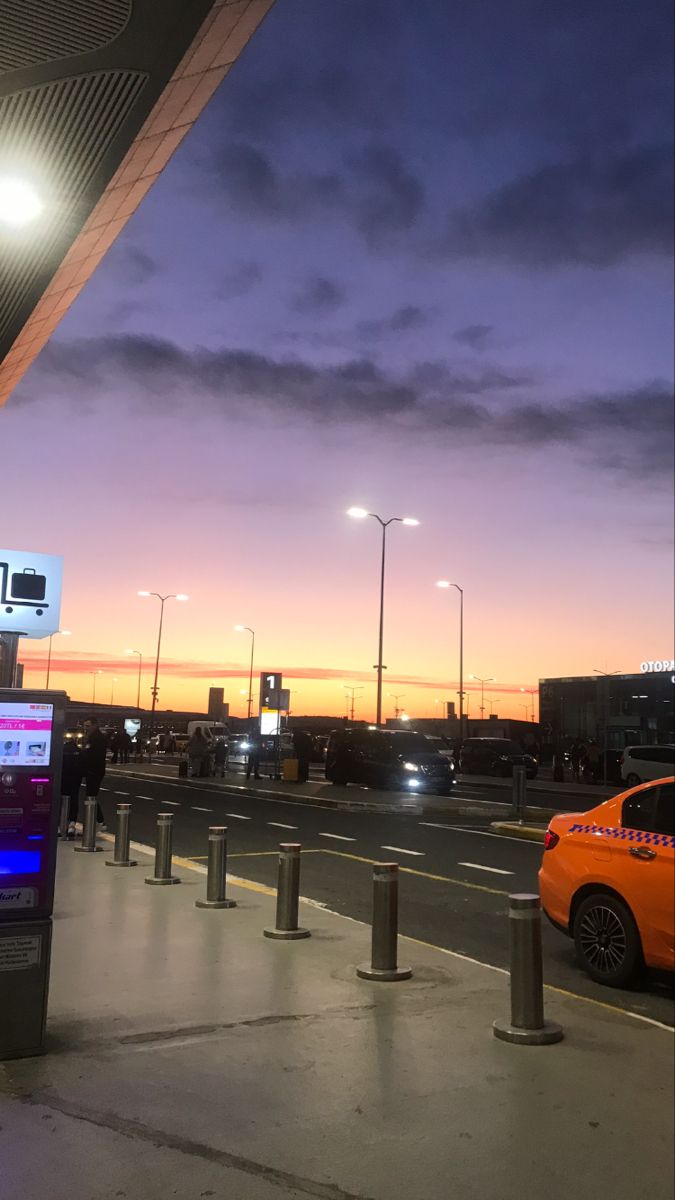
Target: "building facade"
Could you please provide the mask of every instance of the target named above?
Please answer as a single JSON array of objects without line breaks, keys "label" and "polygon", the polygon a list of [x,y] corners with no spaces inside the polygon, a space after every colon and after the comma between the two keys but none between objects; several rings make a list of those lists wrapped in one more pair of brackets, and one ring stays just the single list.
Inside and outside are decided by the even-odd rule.
[{"label": "building facade", "polygon": [[675,664],[672,659],[644,662],[639,673],[553,678],[539,680],[540,718],[542,741],[554,747],[578,739],[595,739],[598,743],[618,751],[631,744],[657,744],[672,743],[675,739],[674,701],[675,697]]}]

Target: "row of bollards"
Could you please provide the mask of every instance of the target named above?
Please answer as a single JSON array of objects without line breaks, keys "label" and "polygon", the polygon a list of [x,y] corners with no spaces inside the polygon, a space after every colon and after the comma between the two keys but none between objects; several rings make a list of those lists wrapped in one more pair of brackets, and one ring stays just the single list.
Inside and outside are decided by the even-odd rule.
[{"label": "row of bollards", "polygon": [[[541,1045],[559,1041],[563,1035],[562,1027],[544,1018],[541,912],[539,896],[530,894],[513,894],[509,901],[511,1021],[495,1021],[493,1029],[496,1038],[518,1044]],[[367,980],[389,982],[411,979],[412,968],[398,966],[398,910],[399,866],[395,863],[375,863],[373,867],[371,961],[356,968],[357,977]],[[291,941],[310,937],[310,931],[299,926],[300,866],[302,846],[298,843],[282,843],[279,848],[277,897],[275,927],[264,929],[264,937]],[[209,830],[206,898],[195,902],[197,908],[235,908],[236,902],[226,897],[227,856],[227,828],[213,825]],[[144,881],[149,884],[177,884],[181,880],[173,874],[173,813],[160,813],[157,817],[157,832],[154,873]],[[131,804],[118,804],[113,858],[107,866],[131,867],[138,864],[129,857]],[[102,849],[96,845],[96,800],[86,799],[82,844],[76,850],[90,853]]]}]

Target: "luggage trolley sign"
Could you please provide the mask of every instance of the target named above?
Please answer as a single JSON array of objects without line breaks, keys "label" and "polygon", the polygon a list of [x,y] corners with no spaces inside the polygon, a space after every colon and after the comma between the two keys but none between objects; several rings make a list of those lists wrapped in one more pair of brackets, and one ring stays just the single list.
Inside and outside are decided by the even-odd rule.
[{"label": "luggage trolley sign", "polygon": [[55,842],[54,820],[59,788],[57,764],[60,760],[60,746],[54,734],[54,704],[44,702],[16,701],[21,692],[4,690],[0,694],[0,921],[49,916],[52,907]]},{"label": "luggage trolley sign", "polygon": [[61,557],[20,551],[0,550],[0,632],[19,633],[30,638],[44,638],[59,630],[63,561]]}]

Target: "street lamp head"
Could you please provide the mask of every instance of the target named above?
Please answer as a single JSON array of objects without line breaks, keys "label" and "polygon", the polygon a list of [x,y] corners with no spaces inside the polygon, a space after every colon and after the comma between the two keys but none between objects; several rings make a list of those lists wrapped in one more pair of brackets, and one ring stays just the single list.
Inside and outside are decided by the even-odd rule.
[{"label": "street lamp head", "polygon": [[174,597],[179,601],[187,601],[189,600],[189,596],[185,594],[178,594]]},{"label": "street lamp head", "polygon": [[23,180],[14,177],[2,176],[0,180],[0,224],[12,227],[17,229],[29,223],[40,215],[43,210],[43,203],[34,188]]},{"label": "street lamp head", "polygon": [[449,581],[445,580],[439,580],[436,584],[437,587],[443,589],[448,589],[451,585]]},{"label": "street lamp head", "polygon": [[347,511],[347,515],[353,518],[358,519],[364,519],[369,515],[367,510],[361,507],[355,506],[351,506]]},{"label": "street lamp head", "polygon": [[420,522],[416,519],[411,517],[405,517],[402,519],[402,523],[407,526],[419,526]]},{"label": "street lamp head", "polygon": [[62,636],[70,636],[72,635],[71,631],[67,630],[59,630],[58,633]]},{"label": "street lamp head", "polygon": [[245,631],[245,626],[241,624],[236,624],[233,629],[237,632],[241,632]]},{"label": "street lamp head", "polygon": [[148,597],[152,594],[148,591],[142,590],[137,591],[138,596],[144,597]]}]

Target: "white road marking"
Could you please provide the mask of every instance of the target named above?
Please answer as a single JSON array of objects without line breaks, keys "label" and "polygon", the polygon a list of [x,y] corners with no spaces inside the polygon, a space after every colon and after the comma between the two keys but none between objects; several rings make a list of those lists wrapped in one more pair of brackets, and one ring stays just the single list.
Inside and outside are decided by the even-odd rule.
[{"label": "white road marking", "polygon": [[[125,791],[119,791],[117,790],[113,793],[117,795],[127,796],[130,794],[129,793]],[[102,790],[104,789],[99,789]]]},{"label": "white road marking", "polygon": [[268,826],[290,830],[294,830],[298,828],[298,826],[294,825],[275,822],[267,822]]},{"label": "white road marking", "polygon": [[416,856],[425,856],[423,852],[416,851],[390,845],[382,845],[381,848],[387,850],[397,853],[401,853]]},{"label": "white road marking", "polygon": [[543,842],[508,835],[500,834],[485,830],[468,829],[468,828],[458,826],[453,828],[462,833],[470,834],[485,837],[497,838],[502,841],[509,840],[517,842],[521,845],[532,846],[540,850],[543,850]]},{"label": "white road marking", "polygon": [[191,811],[195,811],[205,813],[210,813],[214,811],[210,808],[201,807],[197,806],[193,806]]},{"label": "white road marking", "polygon": [[446,829],[455,829],[456,826],[447,824],[427,822],[419,822],[419,825],[426,827]]},{"label": "white road marking", "polygon": [[106,792],[111,789],[109,789],[104,787],[100,787],[99,790],[99,791],[104,792],[104,791]]},{"label": "white road marking", "polygon": [[225,815],[231,818],[243,820],[250,820],[253,819],[249,816],[245,816],[240,814],[230,813],[226,813]]},{"label": "white road marking", "polygon": [[[156,798],[142,795],[138,795],[133,798],[141,800],[153,801]],[[175,803],[177,802],[162,801],[162,803]]]},{"label": "white road marking", "polygon": [[464,867],[493,873],[501,875],[507,875],[512,876],[514,872],[506,870],[468,862],[459,862],[458,865]]},{"label": "white road marking", "polygon": [[180,802],[176,802],[168,800],[163,800],[161,801],[156,801],[159,803],[168,805],[176,807],[180,807]]},{"label": "white road marking", "polygon": [[320,832],[318,836],[349,842],[355,842],[357,839],[354,838],[327,832]]}]

